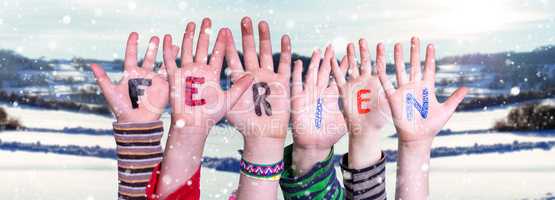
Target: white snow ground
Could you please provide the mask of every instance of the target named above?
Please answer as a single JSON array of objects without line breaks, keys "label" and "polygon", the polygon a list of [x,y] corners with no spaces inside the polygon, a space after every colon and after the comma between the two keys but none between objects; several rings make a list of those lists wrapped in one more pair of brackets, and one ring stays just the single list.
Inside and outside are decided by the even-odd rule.
[{"label": "white snow ground", "polygon": [[[437,158],[433,159],[431,165],[430,190],[432,199],[514,199],[543,197],[547,192],[553,192],[553,182],[555,175],[555,150],[548,151],[534,150],[503,154],[490,154]],[[116,192],[116,164],[115,160],[53,154],[0,151],[0,175],[4,180],[0,192],[5,199],[114,199]],[[101,129],[111,129],[112,118],[72,112],[40,110],[22,107],[11,107],[4,105],[8,113],[20,119],[23,124],[28,127],[58,129],[79,127]],[[98,146],[112,148],[116,146],[111,136],[74,135],[57,133],[7,131],[0,133],[0,141],[15,141],[28,143],[39,141],[43,144],[50,144],[90,146]],[[521,141],[554,141],[555,137],[522,136],[504,133],[492,134],[456,135],[437,137],[434,142],[434,147],[445,146],[449,147],[462,146],[470,146],[476,144],[511,143],[516,140]],[[205,156],[216,157],[239,157],[236,150],[242,147],[242,136],[231,127],[214,127],[206,144]],[[509,109],[490,109],[482,111],[456,113],[445,128],[453,131],[487,129],[491,127],[495,120],[503,118],[507,114]],[[202,199],[226,199],[227,195],[237,186],[238,174],[218,171],[205,168],[202,174]],[[382,149],[396,149],[396,139],[386,137],[395,132],[393,126],[389,125],[383,130]],[[395,164],[390,162],[387,166],[388,197],[393,199],[395,188]],[[336,155],[347,152],[347,138],[345,137],[336,146]],[[162,116],[167,130],[169,126],[169,115]],[[288,143],[292,142],[289,136]]]}]

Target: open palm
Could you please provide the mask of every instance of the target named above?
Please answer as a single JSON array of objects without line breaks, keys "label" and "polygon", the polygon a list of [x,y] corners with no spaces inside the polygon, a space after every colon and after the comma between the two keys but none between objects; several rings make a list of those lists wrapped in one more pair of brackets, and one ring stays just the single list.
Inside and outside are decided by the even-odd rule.
[{"label": "open palm", "polygon": [[[425,71],[422,79],[419,53],[420,44],[419,39],[413,38],[411,42],[411,51],[410,60],[411,68],[409,81],[406,77],[404,68],[405,68],[401,53],[403,52],[400,44],[397,44],[394,51],[398,88],[394,89],[385,72],[385,63],[378,63],[378,70],[379,78],[383,86],[392,111],[393,119],[397,130],[400,134],[400,140],[404,142],[421,141],[431,141],[434,137],[449,119],[458,105],[463,99],[467,92],[466,88],[459,88],[443,103],[438,103],[435,93],[435,48],[431,45],[427,45],[425,64]],[[381,44],[378,49],[383,55],[384,48]]]},{"label": "open palm", "polygon": [[[350,134],[354,135],[361,134],[377,134],[376,130],[380,130],[387,122],[390,115],[389,107],[384,94],[383,96],[382,88],[377,76],[372,75],[370,68],[370,56],[366,41],[362,39],[359,41],[361,61],[360,67],[356,65],[354,49],[354,45],[350,43],[347,48],[347,55],[341,60],[339,67],[336,60],[332,60],[332,67],[334,76],[339,88],[340,93],[342,97],[343,112],[349,127]],[[383,55],[377,54],[377,62],[384,62]],[[349,73],[348,80],[345,79],[345,72]]]},{"label": "open palm", "polygon": [[290,107],[289,96],[289,89],[291,49],[289,37],[283,36],[281,42],[281,54],[278,74],[274,72],[269,28],[267,23],[263,21],[259,23],[260,45],[260,58],[257,57],[254,40],[252,22],[250,18],[246,17],[241,21],[243,51],[244,53],[244,69],[241,63],[230,32],[227,45],[226,56],[231,72],[231,77],[234,81],[239,77],[245,74],[252,74],[255,78],[252,88],[247,90],[241,97],[226,117],[240,132],[246,136],[256,136],[280,138],[284,138],[288,127]]},{"label": "open palm", "polygon": [[236,81],[234,85],[227,91],[222,90],[220,83],[220,74],[224,57],[225,45],[228,35],[229,29],[221,29],[218,34],[216,42],[209,62],[207,62],[209,41],[209,34],[207,30],[211,28],[211,23],[209,19],[204,19],[201,27],[194,60],[193,61],[192,48],[195,29],[194,23],[188,23],[184,36],[182,48],[182,58],[181,67],[177,68],[171,35],[166,35],[164,39],[164,62],[167,67],[168,78],[170,87],[170,102],[172,109],[172,125],[178,128],[187,127],[210,128],[221,119],[250,85],[252,81],[252,76],[245,76]]},{"label": "open palm", "polygon": [[334,57],[332,47],[328,46],[324,55],[322,65],[320,65],[321,56],[319,51],[314,51],[305,79],[304,86],[302,80],[302,61],[299,60],[295,62],[293,74],[292,98],[291,102],[293,134],[295,145],[306,148],[329,149],[347,132],[345,121],[339,108],[338,99],[338,90],[334,80],[330,81],[331,61]]},{"label": "open palm", "polygon": [[161,114],[168,103],[169,94],[168,83],[165,79],[164,75],[153,71],[159,43],[159,39],[155,36],[151,38],[150,43],[143,62],[142,67],[138,67],[137,56],[138,34],[134,32],[129,35],[125,55],[123,77],[117,84],[113,84],[109,77],[100,65],[94,64],[91,66],[94,74],[106,100],[110,108],[116,116],[118,122],[146,122],[160,119]]}]

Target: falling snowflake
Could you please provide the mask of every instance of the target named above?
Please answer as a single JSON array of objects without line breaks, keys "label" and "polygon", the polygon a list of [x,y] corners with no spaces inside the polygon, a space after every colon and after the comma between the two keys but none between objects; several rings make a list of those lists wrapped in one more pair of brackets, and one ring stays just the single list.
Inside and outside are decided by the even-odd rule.
[{"label": "falling snowflake", "polygon": [[137,4],[133,1],[129,1],[128,4],[128,9],[132,11],[136,9],[137,8]]},{"label": "falling snowflake", "polygon": [[287,28],[289,29],[293,29],[295,26],[295,21],[293,20],[287,20],[286,25]]},{"label": "falling snowflake", "polygon": [[62,19],[62,23],[65,24],[70,24],[71,22],[71,17],[69,15],[65,15]]},{"label": "falling snowflake", "polygon": [[182,2],[184,1],[180,2],[178,5],[178,8],[181,10],[185,10],[188,6],[187,2]]},{"label": "falling snowflake", "polygon": [[520,92],[520,88],[516,86],[514,87],[512,87],[510,91],[510,94],[514,96],[518,95]]},{"label": "falling snowflake", "polygon": [[422,164],[421,169],[421,171],[426,172],[429,170],[429,165],[427,164]]},{"label": "falling snowflake", "polygon": [[171,184],[172,180],[171,176],[167,175],[164,175],[162,178],[163,183],[167,185]]},{"label": "falling snowflake", "polygon": [[175,125],[176,125],[177,128],[183,128],[185,125],[185,121],[180,119],[181,120],[177,120]]}]

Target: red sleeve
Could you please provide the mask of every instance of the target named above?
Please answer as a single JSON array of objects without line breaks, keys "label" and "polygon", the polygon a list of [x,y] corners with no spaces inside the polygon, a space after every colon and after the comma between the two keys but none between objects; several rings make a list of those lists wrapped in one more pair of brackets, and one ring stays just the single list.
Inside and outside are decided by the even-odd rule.
[{"label": "red sleeve", "polygon": [[[165,200],[200,200],[200,166],[194,174],[185,184],[180,187],[175,191],[168,196]],[[160,169],[161,163],[155,167],[153,171],[148,185],[146,189],[147,200],[159,200],[159,198],[156,194],[157,187],[159,182]]]}]

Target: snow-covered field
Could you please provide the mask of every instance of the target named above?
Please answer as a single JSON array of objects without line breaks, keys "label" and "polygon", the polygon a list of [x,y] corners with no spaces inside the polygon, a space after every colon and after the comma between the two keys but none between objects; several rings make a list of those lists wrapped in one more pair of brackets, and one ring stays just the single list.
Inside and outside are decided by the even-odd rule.
[{"label": "snow-covered field", "polygon": [[[508,199],[537,198],[545,196],[549,192],[555,192],[553,185],[555,177],[555,149],[548,151],[538,150],[499,154],[486,154],[436,158],[432,159],[430,171],[431,199]],[[114,199],[116,194],[116,160],[53,154],[0,151],[0,176],[5,184],[0,189],[4,199]],[[40,110],[22,107],[11,107],[5,104],[0,106],[4,107],[10,115],[19,118],[25,126],[35,128],[59,129],[80,127],[99,129],[111,129],[112,118],[72,112]],[[6,131],[0,133],[0,138],[3,142],[14,141],[28,143],[39,141],[43,144],[49,144],[89,146],[98,146],[106,148],[115,148],[115,143],[111,136],[102,136],[39,132]],[[453,135],[437,137],[434,142],[434,147],[447,147],[470,146],[477,144],[509,144],[516,140],[520,142],[555,141],[555,137],[528,136],[497,132],[488,134]],[[490,108],[486,110],[456,113],[445,128],[455,131],[490,129],[495,121],[502,118],[508,113],[509,108],[497,109]],[[216,157],[239,157],[237,150],[242,147],[242,136],[231,127],[214,127],[210,135],[205,150],[205,156]],[[202,199],[226,199],[227,195],[237,186],[238,174],[204,168],[202,176]],[[388,137],[395,132],[392,125],[388,125],[383,132],[382,149],[395,150],[397,145],[396,139]],[[393,199],[395,188],[395,163],[388,163],[387,171],[388,196]],[[347,138],[345,137],[336,146],[336,155],[347,152]],[[169,127],[169,115],[164,115],[165,128]],[[288,143],[292,142],[289,136]]]}]

